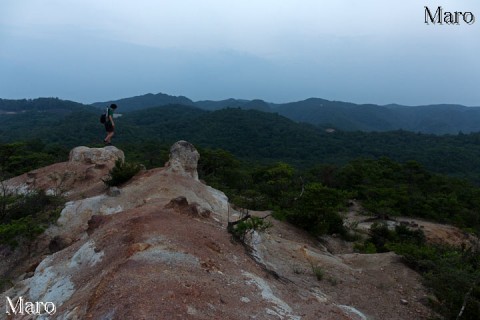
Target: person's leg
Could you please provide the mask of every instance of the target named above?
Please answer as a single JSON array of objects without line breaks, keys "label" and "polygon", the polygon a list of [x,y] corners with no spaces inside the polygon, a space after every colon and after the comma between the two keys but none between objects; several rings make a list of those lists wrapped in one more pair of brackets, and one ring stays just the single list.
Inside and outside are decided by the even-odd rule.
[{"label": "person's leg", "polygon": [[114,134],[114,131],[110,132],[108,132],[106,139],[105,137],[105,142],[107,143],[111,143],[111,140]]},{"label": "person's leg", "polygon": [[105,143],[110,143],[112,138],[114,134],[114,129],[112,125],[108,122],[105,124],[106,132],[107,130],[107,135],[105,139],[104,140]]}]

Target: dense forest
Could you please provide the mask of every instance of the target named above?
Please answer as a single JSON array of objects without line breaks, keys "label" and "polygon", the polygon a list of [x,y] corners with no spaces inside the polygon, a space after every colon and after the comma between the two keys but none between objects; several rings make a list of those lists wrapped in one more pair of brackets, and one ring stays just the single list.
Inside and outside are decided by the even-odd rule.
[{"label": "dense forest", "polygon": [[[181,139],[187,140],[200,147],[219,148],[229,151],[240,159],[251,160],[261,163],[272,163],[278,161],[288,162],[298,168],[306,168],[318,163],[325,163],[343,165],[356,158],[377,159],[381,157],[387,157],[400,162],[411,160],[417,161],[431,171],[468,179],[475,183],[480,184],[480,133],[449,135],[422,134],[405,131],[374,132],[328,131],[324,128],[303,123],[297,123],[277,114],[236,108],[213,111],[206,111],[191,106],[169,105],[126,113],[117,118],[117,131],[114,141],[117,145],[154,141],[164,144],[170,144]],[[101,111],[91,107],[83,106],[79,108],[69,109],[65,115],[49,111],[35,112],[34,110],[16,114],[0,115],[0,143],[22,140],[40,139],[46,143],[70,148],[81,145],[98,146],[104,138],[104,129],[98,120]]]}]

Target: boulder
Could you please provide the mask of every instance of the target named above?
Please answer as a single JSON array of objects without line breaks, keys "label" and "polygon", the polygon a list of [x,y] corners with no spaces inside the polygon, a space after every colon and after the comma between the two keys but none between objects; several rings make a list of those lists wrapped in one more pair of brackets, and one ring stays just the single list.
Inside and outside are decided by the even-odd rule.
[{"label": "boulder", "polygon": [[198,180],[197,164],[200,157],[199,153],[194,146],[190,143],[186,141],[181,140],[172,145],[170,149],[169,161],[165,164],[167,171],[186,176],[190,176],[196,180]]},{"label": "boulder", "polygon": [[118,158],[119,159],[124,160],[125,158],[123,151],[113,146],[109,146],[102,148],[89,148],[84,146],[80,146],[75,148],[70,151],[69,158],[69,162],[76,162],[86,164],[93,164],[101,166],[105,165],[109,165],[113,166]]}]

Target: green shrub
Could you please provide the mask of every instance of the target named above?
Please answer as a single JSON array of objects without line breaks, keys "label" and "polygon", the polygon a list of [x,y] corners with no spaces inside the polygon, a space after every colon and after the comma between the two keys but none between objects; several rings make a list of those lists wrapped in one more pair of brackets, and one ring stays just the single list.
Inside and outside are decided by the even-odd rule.
[{"label": "green shrub", "polygon": [[47,228],[49,224],[57,220],[64,205],[65,201],[62,197],[58,196],[48,195],[42,190],[38,190],[24,195],[10,195],[1,197],[7,204],[0,221],[0,243],[14,247],[24,240],[32,241]]},{"label": "green shrub", "polygon": [[44,212],[53,210],[64,204],[65,200],[59,196],[47,195],[44,190],[37,190],[24,195],[13,195],[7,196],[8,202],[4,216],[1,222],[6,222],[24,217],[32,216],[35,217]]},{"label": "green shrub", "polygon": [[232,197],[232,202],[236,205],[242,208],[245,208],[253,210],[264,210],[268,209],[268,201],[267,197],[263,194],[256,190],[251,189],[247,189],[240,194],[234,194]]},{"label": "green shrub", "polygon": [[319,281],[323,280],[324,276],[324,270],[319,266],[312,266],[312,270],[314,274],[318,281]]},{"label": "green shrub", "polygon": [[6,244],[12,247],[16,247],[21,239],[26,239],[31,241],[44,231],[44,227],[39,224],[32,216],[27,216],[29,217],[24,217],[17,220],[14,220],[7,224],[0,224],[0,244]]},{"label": "green shrub", "polygon": [[229,228],[229,232],[237,239],[243,241],[245,238],[245,236],[248,232],[256,230],[257,231],[262,231],[267,229],[267,228],[271,227],[271,223],[266,221],[261,218],[253,216],[249,216],[235,223],[230,223]]},{"label": "green shrub", "polygon": [[364,242],[366,243],[356,243],[354,246],[354,250],[358,252],[368,254],[372,254],[377,253],[377,249],[373,243],[369,242]]},{"label": "green shrub", "polygon": [[395,235],[397,241],[404,243],[413,243],[417,245],[422,245],[426,243],[426,238],[424,233],[421,229],[413,230],[404,225],[399,225],[395,226],[395,231],[394,235]]},{"label": "green shrub", "polygon": [[114,186],[118,186],[130,180],[134,176],[141,170],[141,166],[137,164],[125,162],[119,159],[115,162],[115,166],[111,169],[109,173],[109,177],[107,180],[103,180],[106,185],[111,187]]},{"label": "green shrub", "polygon": [[345,208],[346,200],[346,193],[339,190],[326,187],[318,183],[311,183],[305,186],[304,194],[297,200],[292,208],[285,209],[286,213],[286,217],[289,222],[299,227],[308,231],[312,234],[317,236],[319,235],[336,233],[342,235],[346,234],[346,229],[343,224],[343,220],[339,213],[339,211]]},{"label": "green shrub", "polygon": [[393,230],[389,230],[387,223],[374,223],[370,229],[370,238],[366,241],[372,243],[375,247],[377,252],[386,252],[390,250],[386,246],[387,242],[395,239],[395,234]]}]

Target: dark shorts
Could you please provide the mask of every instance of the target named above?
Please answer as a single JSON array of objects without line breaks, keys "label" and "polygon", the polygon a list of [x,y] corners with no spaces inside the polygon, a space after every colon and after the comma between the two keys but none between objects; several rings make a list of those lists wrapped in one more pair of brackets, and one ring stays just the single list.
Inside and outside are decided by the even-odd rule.
[{"label": "dark shorts", "polygon": [[106,122],[105,124],[105,128],[107,132],[114,132],[114,128],[110,122]]}]

